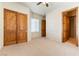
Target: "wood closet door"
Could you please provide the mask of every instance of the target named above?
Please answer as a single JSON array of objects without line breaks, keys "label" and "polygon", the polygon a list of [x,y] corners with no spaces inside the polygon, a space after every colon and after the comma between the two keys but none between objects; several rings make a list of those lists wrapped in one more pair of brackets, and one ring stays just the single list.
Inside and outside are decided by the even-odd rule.
[{"label": "wood closet door", "polygon": [[26,42],[27,40],[27,15],[21,14],[22,13],[17,13],[17,43]]},{"label": "wood closet door", "polygon": [[42,37],[45,37],[46,35],[46,20],[42,20],[42,26],[41,24],[42,30]]},{"label": "wood closet door", "polygon": [[17,43],[16,42],[16,13],[12,11],[4,9],[4,45],[9,45]]},{"label": "wood closet door", "polygon": [[69,25],[70,21],[69,23],[69,17],[67,15],[63,14],[63,42],[67,41],[68,40],[70,35],[69,36],[70,30],[70,25],[69,27],[70,23]]}]

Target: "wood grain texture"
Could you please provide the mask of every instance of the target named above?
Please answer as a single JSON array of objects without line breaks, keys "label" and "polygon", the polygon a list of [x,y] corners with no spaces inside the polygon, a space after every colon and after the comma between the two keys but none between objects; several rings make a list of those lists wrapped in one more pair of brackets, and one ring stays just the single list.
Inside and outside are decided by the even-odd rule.
[{"label": "wood grain texture", "polygon": [[16,42],[16,13],[5,9],[4,12],[4,45],[6,45],[15,44]]},{"label": "wood grain texture", "polygon": [[64,38],[63,42],[67,41],[69,37],[69,33],[68,35],[69,31],[69,27],[70,29],[69,24],[69,17],[68,19],[67,15],[63,15],[63,21],[64,19],[63,24],[63,40]]},{"label": "wood grain texture", "polygon": [[17,13],[17,43],[26,42],[27,40],[27,15],[21,14],[22,13]]}]

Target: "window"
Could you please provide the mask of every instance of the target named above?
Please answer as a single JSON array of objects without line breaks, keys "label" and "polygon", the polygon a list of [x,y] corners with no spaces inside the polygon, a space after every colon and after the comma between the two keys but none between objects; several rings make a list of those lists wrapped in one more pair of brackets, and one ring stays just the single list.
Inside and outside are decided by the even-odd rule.
[{"label": "window", "polygon": [[39,23],[39,19],[33,18],[31,20],[31,32],[39,32],[39,27],[40,27]]}]

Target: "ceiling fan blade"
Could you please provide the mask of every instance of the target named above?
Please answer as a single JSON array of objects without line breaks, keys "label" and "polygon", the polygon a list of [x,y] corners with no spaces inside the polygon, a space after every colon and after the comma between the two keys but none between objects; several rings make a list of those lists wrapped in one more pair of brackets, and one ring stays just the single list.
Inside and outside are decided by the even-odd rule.
[{"label": "ceiling fan blade", "polygon": [[46,7],[48,7],[48,3],[46,3]]},{"label": "ceiling fan blade", "polygon": [[37,5],[41,4],[43,2],[38,2]]}]

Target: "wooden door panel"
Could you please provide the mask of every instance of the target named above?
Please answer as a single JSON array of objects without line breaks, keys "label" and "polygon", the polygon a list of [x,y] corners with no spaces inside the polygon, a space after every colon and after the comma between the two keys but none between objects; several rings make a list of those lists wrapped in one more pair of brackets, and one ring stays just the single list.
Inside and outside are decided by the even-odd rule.
[{"label": "wooden door panel", "polygon": [[9,45],[15,43],[16,43],[16,13],[5,9],[4,12],[4,45]]},{"label": "wooden door panel", "polygon": [[69,33],[69,24],[66,23],[63,28],[64,31],[68,31]]},{"label": "wooden door panel", "polygon": [[45,37],[46,35],[46,20],[42,20],[42,26],[41,24],[42,33],[42,37]]},{"label": "wooden door panel", "polygon": [[69,18],[65,15],[67,14],[64,15],[63,13],[63,40],[64,42],[68,40],[69,36]]},{"label": "wooden door panel", "polygon": [[19,33],[18,31],[17,39],[18,37],[17,41],[18,39],[17,43],[24,42],[28,41],[27,40],[27,32],[21,31]]},{"label": "wooden door panel", "polygon": [[67,38],[68,37],[68,33],[66,32],[64,32],[64,38]]},{"label": "wooden door panel", "polygon": [[22,14],[18,13],[17,14],[17,43],[24,42],[28,41],[27,40],[27,15]]},{"label": "wooden door panel", "polygon": [[9,31],[7,32],[6,30],[5,37],[5,41],[12,41],[16,39],[15,32],[11,32]]}]

